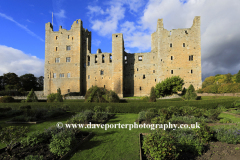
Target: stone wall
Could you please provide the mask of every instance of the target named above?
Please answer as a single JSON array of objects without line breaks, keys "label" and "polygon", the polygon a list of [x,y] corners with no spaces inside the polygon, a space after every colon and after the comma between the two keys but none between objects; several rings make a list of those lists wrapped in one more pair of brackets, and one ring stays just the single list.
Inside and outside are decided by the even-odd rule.
[{"label": "stone wall", "polygon": [[240,93],[224,93],[220,94],[208,93],[197,93],[197,96],[233,96],[240,97]]}]

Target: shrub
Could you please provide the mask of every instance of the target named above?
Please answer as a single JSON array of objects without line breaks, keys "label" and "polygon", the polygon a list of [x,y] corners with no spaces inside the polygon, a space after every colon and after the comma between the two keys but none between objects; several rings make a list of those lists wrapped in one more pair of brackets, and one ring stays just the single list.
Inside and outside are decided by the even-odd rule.
[{"label": "shrub", "polygon": [[202,89],[202,92],[205,93],[218,93],[218,89],[220,86],[221,85],[213,84],[211,85],[210,85]]},{"label": "shrub", "polygon": [[47,98],[47,102],[54,102],[55,98],[56,100],[57,94],[58,93],[52,93],[48,95]]},{"label": "shrub", "polygon": [[22,115],[14,117],[9,121],[18,122],[26,122],[26,116]]},{"label": "shrub", "polygon": [[12,155],[12,151],[13,147],[20,139],[20,138],[25,137],[27,132],[28,132],[28,128],[26,127],[20,126],[22,127],[14,126],[8,126],[10,127],[6,127],[1,130],[0,135],[0,139],[1,143],[7,144],[5,145],[7,146],[6,150],[8,154],[9,155],[11,156]]},{"label": "shrub", "polygon": [[217,119],[219,115],[222,111],[220,110],[215,109],[211,109],[207,111],[206,112],[206,116],[211,119],[213,120],[217,120]]},{"label": "shrub", "polygon": [[101,112],[98,112],[94,114],[92,118],[93,118],[94,121],[98,121],[103,119],[102,114]]},{"label": "shrub", "polygon": [[167,134],[166,132],[159,133],[155,132],[146,136],[143,141],[143,146],[144,152],[145,154],[149,154],[153,159],[165,160],[166,159],[175,159],[177,158],[179,154],[177,154],[176,149],[175,143],[175,139],[171,134]]},{"label": "shrub", "polygon": [[31,108],[31,106],[29,105],[23,105],[18,108],[21,110],[30,110]]},{"label": "shrub", "polygon": [[23,102],[38,102],[38,99],[33,89],[31,89],[31,90],[27,96],[27,99]]},{"label": "shrub", "polygon": [[212,139],[214,135],[214,131],[208,126],[207,125],[207,124],[202,122],[199,126],[200,128],[193,129],[194,132],[198,137],[201,141],[202,143],[206,143]]},{"label": "shrub", "polygon": [[73,123],[78,124],[83,123],[88,120],[87,119],[87,118],[82,112],[80,113],[79,113],[71,118],[72,119],[68,119],[67,122],[69,124],[75,124]]},{"label": "shrub", "polygon": [[159,110],[159,115],[161,116],[166,120],[170,119],[171,118],[173,113],[168,109],[167,108],[163,108]]},{"label": "shrub", "polygon": [[146,120],[147,122],[151,122],[151,119],[155,117],[155,113],[153,112],[149,112],[148,110],[145,114]]},{"label": "shrub", "polygon": [[62,109],[66,111],[70,111],[70,107],[68,105],[64,104],[63,105]]},{"label": "shrub", "polygon": [[218,91],[218,93],[236,93],[240,92],[240,83],[233,83],[235,84],[231,83],[226,83],[228,84],[221,84],[223,85],[219,86]]},{"label": "shrub", "polygon": [[149,102],[149,97],[148,96],[144,96],[139,99],[144,102]]},{"label": "shrub", "polygon": [[93,115],[94,115],[94,112],[91,110],[85,110],[84,112],[84,116],[87,117],[87,121],[90,121],[91,120]]},{"label": "shrub", "polygon": [[96,112],[100,112],[101,110],[101,106],[95,106],[94,109],[95,114]]},{"label": "shrub", "polygon": [[103,103],[110,102],[108,103],[115,102],[119,102],[119,100],[120,100],[118,96],[115,92],[110,90],[111,91],[105,90],[107,89],[100,87],[94,86],[90,88],[89,88],[87,92],[86,93],[85,98],[85,102],[98,102],[102,103],[103,101]]},{"label": "shrub", "polygon": [[44,159],[42,155],[38,156],[40,155],[27,155],[29,156],[25,157],[25,160],[43,160]]},{"label": "shrub", "polygon": [[187,100],[196,100],[197,98],[197,93],[196,95],[195,90],[192,84],[191,84],[187,90],[187,91],[184,97],[186,101]]},{"label": "shrub", "polygon": [[111,113],[112,111],[112,107],[111,106],[107,106],[106,109],[106,110],[107,113]]},{"label": "shrub", "polygon": [[50,137],[47,137],[44,132],[34,131],[36,132],[33,132],[24,139],[20,141],[22,142],[21,143],[23,147],[27,146],[31,146],[31,147],[35,146],[35,145],[43,142],[47,142],[48,141]]},{"label": "shrub", "polygon": [[59,133],[55,135],[54,133],[52,136],[52,137],[49,147],[51,152],[56,155],[61,156],[62,156],[68,152],[69,151],[70,151],[73,145],[76,140],[75,136],[71,131],[67,130],[65,131],[59,132]]},{"label": "shrub", "polygon": [[156,96],[154,87],[152,87],[150,93],[150,97],[149,102],[156,102]]},{"label": "shrub", "polygon": [[61,94],[61,90],[62,89],[58,88],[55,100],[53,101],[56,102],[63,102],[63,99]]},{"label": "shrub", "polygon": [[222,120],[221,118],[219,122],[222,123],[232,123],[232,120],[228,118],[223,118]]},{"label": "shrub", "polygon": [[4,96],[0,98],[0,103],[9,103],[14,102],[14,98],[13,98],[10,96]]},{"label": "shrub", "polygon": [[213,130],[215,131],[214,137],[219,141],[221,142],[225,142],[229,144],[235,144],[240,143],[240,130],[236,128],[229,129],[225,128],[221,128]]},{"label": "shrub", "polygon": [[163,117],[158,116],[153,118],[152,117],[151,122],[153,124],[164,124],[166,122]]},{"label": "shrub", "polygon": [[0,113],[3,112],[7,112],[12,110],[12,108],[10,107],[6,107],[4,108],[0,108]]},{"label": "shrub", "polygon": [[153,112],[154,114],[158,114],[157,109],[155,108],[149,108],[148,110],[149,112]]},{"label": "shrub", "polygon": [[145,113],[146,115],[146,111],[141,111],[140,113],[139,111],[138,119],[139,121],[143,121],[146,120]]}]

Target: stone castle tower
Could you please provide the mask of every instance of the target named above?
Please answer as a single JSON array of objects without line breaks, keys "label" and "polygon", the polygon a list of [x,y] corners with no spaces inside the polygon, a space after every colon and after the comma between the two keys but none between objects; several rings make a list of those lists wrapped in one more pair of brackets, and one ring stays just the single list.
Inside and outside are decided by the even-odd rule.
[{"label": "stone castle tower", "polygon": [[179,76],[184,79],[184,87],[187,88],[191,83],[196,90],[202,87],[201,64],[201,44],[200,21],[200,17],[196,16],[193,21],[193,24],[191,28],[167,30],[163,28],[163,19],[158,19],[156,32],[151,35],[151,52],[143,53],[125,53],[124,46],[123,34],[117,33],[112,35],[112,53],[102,53],[101,49],[97,49],[97,54],[91,54],[91,32],[84,28],[80,19],[75,21],[69,30],[64,29],[60,26],[59,31],[54,32],[51,22],[46,23],[45,30],[46,34],[45,47],[44,94],[56,93],[58,88],[61,88],[62,94],[73,92],[80,92],[81,95],[85,95],[87,89],[96,85],[110,90],[114,90],[120,97],[127,96],[142,96],[149,95],[151,87],[155,85],[168,77],[175,76]]}]

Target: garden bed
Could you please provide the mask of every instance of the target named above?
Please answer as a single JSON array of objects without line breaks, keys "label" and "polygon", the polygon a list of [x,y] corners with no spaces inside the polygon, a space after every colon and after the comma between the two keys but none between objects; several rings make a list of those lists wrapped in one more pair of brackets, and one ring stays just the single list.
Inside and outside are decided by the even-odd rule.
[{"label": "garden bed", "polygon": [[[10,157],[8,155],[5,151],[6,148],[1,149],[0,151],[1,155],[0,154],[0,159],[9,160],[13,160],[22,159],[29,155],[42,155],[43,157],[43,159],[60,160],[65,160],[74,152],[86,141],[91,137],[92,133],[84,132],[80,132],[77,136],[76,134],[77,141],[75,146],[67,153],[63,156],[62,157],[55,155],[54,154],[50,152],[49,145],[48,143],[38,143],[37,145],[31,146],[21,147],[23,146],[19,143],[16,147],[14,147],[12,151],[12,155],[15,155],[16,158]],[[79,138],[80,137],[82,138]]]}]

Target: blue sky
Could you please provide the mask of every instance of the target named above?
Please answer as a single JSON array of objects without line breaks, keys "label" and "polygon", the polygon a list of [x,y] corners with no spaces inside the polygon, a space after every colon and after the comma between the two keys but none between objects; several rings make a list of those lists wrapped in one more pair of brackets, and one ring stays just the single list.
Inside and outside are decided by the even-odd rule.
[{"label": "blue sky", "polygon": [[163,18],[164,28],[169,30],[180,28],[190,28],[193,22],[194,16],[201,16],[202,76],[203,81],[207,76],[213,76],[217,74],[225,74],[229,73],[236,74],[240,68],[240,23],[239,19],[240,13],[240,0],[217,0],[199,0],[87,0],[33,0],[11,0],[3,1],[0,1],[0,76],[4,73],[13,72],[20,76],[26,73],[32,73],[36,76],[43,76],[44,72],[45,40],[45,23],[52,21],[52,12],[54,13],[53,20],[53,31],[58,31],[60,25],[69,30],[74,20],[79,19],[83,20],[83,26],[92,32],[92,53],[95,53],[99,47],[103,52],[112,52],[111,41],[111,34],[116,33],[123,33],[126,51],[130,53],[151,51],[151,35],[156,29],[157,19]]}]

